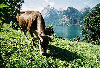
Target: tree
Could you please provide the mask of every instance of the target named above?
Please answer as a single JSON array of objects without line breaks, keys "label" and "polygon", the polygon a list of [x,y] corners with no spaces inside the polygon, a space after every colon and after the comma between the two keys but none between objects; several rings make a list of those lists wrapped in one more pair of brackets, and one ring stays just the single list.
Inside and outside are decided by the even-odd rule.
[{"label": "tree", "polygon": [[[1,15],[0,20],[0,25],[1,27],[4,23],[8,23],[9,24],[12,20],[12,27],[16,29],[18,28],[18,25],[16,18],[17,13],[19,13],[20,9],[22,4],[20,4],[24,1],[20,0],[0,0],[0,11],[1,9],[0,13],[0,17]],[[16,25],[17,27],[15,27],[15,23]]]},{"label": "tree", "polygon": [[84,41],[93,43],[94,44],[100,44],[100,7],[95,7],[95,9],[93,9],[89,12],[91,13],[88,13],[84,21],[84,25],[83,23],[84,27],[82,30],[82,36]]}]

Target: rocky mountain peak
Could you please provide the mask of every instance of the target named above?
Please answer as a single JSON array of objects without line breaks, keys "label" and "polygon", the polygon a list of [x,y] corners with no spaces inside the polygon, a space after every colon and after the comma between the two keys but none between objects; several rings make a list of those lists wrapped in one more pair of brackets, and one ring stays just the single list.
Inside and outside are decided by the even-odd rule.
[{"label": "rocky mountain peak", "polygon": [[67,10],[68,6],[64,7],[62,7],[58,9],[58,11],[62,11]]},{"label": "rocky mountain peak", "polygon": [[80,11],[73,7],[67,7],[69,6],[58,8],[60,9],[55,9],[54,7],[50,7],[50,5],[48,5],[45,7],[44,8],[41,12],[42,15],[44,19],[46,25],[51,25],[49,24],[56,25],[61,25],[59,26],[63,25],[61,26],[66,25],[78,25],[83,23],[83,19],[88,12],[87,13],[87,9],[89,12],[90,8],[91,7],[87,6],[80,10]]},{"label": "rocky mountain peak", "polygon": [[85,7],[79,11],[82,13],[84,13],[86,11],[92,9],[88,6]]},{"label": "rocky mountain peak", "polygon": [[56,14],[58,12],[54,7],[50,7],[50,5],[47,5],[41,12],[41,13],[44,18],[49,16],[51,14]]},{"label": "rocky mountain peak", "polygon": [[47,5],[47,8],[50,8],[50,5]]}]

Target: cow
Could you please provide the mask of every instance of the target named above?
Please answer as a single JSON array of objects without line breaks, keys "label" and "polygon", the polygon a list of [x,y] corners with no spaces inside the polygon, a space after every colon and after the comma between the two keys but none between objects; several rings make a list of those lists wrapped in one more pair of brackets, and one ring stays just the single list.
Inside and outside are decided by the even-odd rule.
[{"label": "cow", "polygon": [[[40,12],[38,11],[21,11],[19,15],[18,13],[16,16],[17,20],[18,21],[22,31],[23,31],[24,34],[27,40],[26,33],[28,31],[30,33],[32,41],[32,45],[34,45],[35,47],[35,45],[34,41],[39,39],[39,42],[40,54],[44,55],[43,54],[45,55],[46,53],[47,46],[49,42],[50,37],[47,35],[45,35],[45,23],[43,18]],[[34,34],[37,36],[33,36],[33,32]]]}]

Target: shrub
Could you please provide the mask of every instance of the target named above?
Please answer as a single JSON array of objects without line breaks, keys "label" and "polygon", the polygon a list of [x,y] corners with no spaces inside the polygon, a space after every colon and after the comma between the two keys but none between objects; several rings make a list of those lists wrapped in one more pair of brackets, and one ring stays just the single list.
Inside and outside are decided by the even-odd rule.
[{"label": "shrub", "polygon": [[15,2],[18,0],[1,0],[0,3],[0,17],[1,15],[0,20],[0,25],[3,25],[5,23],[10,24],[11,20],[13,22],[12,25],[13,28],[16,29],[17,29],[15,25],[16,24],[18,28],[20,26],[16,23],[18,23],[16,17],[17,13],[19,13],[20,7],[22,4],[20,3]]},{"label": "shrub", "polygon": [[67,39],[70,41],[78,41],[79,42],[80,41],[80,37],[76,35],[75,38],[71,39]]},{"label": "shrub", "polygon": [[54,34],[53,26],[51,25],[47,26],[45,28],[45,33],[46,35],[50,35]]},{"label": "shrub", "polygon": [[84,28],[82,30],[82,36],[84,41],[93,43],[94,44],[100,44],[100,7],[96,7],[96,8],[90,11],[90,13],[88,13],[85,20],[83,26],[84,24]]},{"label": "shrub", "polygon": [[77,41],[81,40],[80,39],[80,37],[78,36],[74,36],[76,37],[72,40]]}]

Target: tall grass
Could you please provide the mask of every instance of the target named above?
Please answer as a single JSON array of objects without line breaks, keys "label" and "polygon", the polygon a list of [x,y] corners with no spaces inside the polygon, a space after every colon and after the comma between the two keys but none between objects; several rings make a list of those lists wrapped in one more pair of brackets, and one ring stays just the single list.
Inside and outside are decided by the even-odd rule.
[{"label": "tall grass", "polygon": [[76,68],[80,67],[89,68],[99,68],[100,66],[100,47],[99,45],[95,45],[88,43],[74,41],[74,42],[67,40],[60,39],[58,38],[54,38],[53,36],[51,43],[50,41],[47,48],[47,52],[48,54],[49,55],[45,56],[40,55],[39,50],[38,41],[35,41],[36,46],[37,44],[36,48],[33,46],[32,45],[30,36],[28,32],[27,31],[27,35],[29,39],[30,40],[26,40],[24,35],[23,34],[20,30],[12,30],[14,29],[10,28],[10,25],[6,24],[5,23],[2,29],[1,27],[0,38],[0,59],[1,57],[0,62],[0,66],[3,67],[12,68],[10,67],[17,68],[41,68],[39,67],[44,68],[67,68],[65,67],[72,68]]}]

